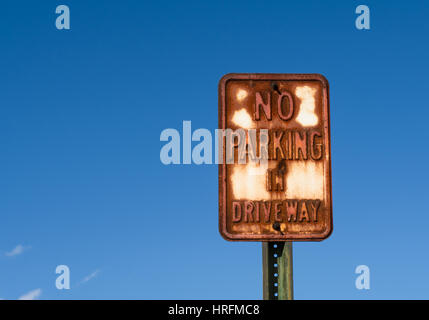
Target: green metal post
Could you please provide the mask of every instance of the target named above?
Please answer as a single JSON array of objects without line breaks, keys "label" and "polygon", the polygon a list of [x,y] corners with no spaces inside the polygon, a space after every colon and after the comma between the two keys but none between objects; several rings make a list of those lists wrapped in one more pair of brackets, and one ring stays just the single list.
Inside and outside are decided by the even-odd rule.
[{"label": "green metal post", "polygon": [[292,242],[262,242],[263,254],[263,300],[293,300],[293,267]]}]

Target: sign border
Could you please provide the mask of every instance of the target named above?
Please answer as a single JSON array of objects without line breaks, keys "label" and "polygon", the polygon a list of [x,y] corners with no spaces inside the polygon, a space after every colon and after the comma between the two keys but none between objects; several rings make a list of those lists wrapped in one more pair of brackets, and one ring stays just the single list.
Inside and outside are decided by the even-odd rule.
[{"label": "sign border", "polygon": [[329,237],[333,231],[332,196],[331,157],[330,131],[329,84],[327,80],[323,75],[314,73],[312,74],[289,74],[267,73],[230,73],[225,75],[220,79],[218,87],[218,127],[221,129],[226,129],[226,86],[228,81],[233,80],[297,81],[317,81],[321,82],[323,91],[323,106],[322,115],[324,127],[324,143],[325,147],[324,184],[325,189],[328,190],[325,194],[325,203],[329,203],[330,209],[328,227],[324,232],[317,234],[315,233],[308,235],[293,234],[284,236],[275,234],[263,235],[239,235],[228,233],[226,226],[226,200],[227,188],[226,177],[227,169],[225,163],[219,165],[218,184],[219,182],[219,231],[223,238],[229,241],[320,241]]}]

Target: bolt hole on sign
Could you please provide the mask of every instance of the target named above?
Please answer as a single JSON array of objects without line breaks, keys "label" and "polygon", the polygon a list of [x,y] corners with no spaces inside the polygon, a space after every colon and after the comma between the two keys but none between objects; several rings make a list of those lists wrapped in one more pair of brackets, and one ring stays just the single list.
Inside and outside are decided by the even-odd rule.
[{"label": "bolt hole on sign", "polygon": [[219,231],[225,239],[235,241],[319,241],[327,238],[333,231],[331,185],[331,163],[329,107],[329,87],[326,78],[318,74],[227,74],[219,82],[219,133],[218,141],[219,169]]}]

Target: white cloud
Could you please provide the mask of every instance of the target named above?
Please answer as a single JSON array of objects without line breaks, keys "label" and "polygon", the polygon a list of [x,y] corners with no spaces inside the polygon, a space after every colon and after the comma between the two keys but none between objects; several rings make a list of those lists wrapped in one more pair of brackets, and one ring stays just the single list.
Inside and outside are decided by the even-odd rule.
[{"label": "white cloud", "polygon": [[18,300],[35,300],[41,295],[42,291],[40,288],[31,291],[27,293],[26,293],[18,298]]},{"label": "white cloud", "polygon": [[82,284],[87,282],[97,276],[100,271],[98,268],[97,270],[96,270],[84,278],[78,283],[81,284]]},{"label": "white cloud", "polygon": [[19,244],[9,252],[6,252],[5,255],[10,257],[15,256],[22,254],[25,250],[29,249],[31,247],[24,247],[23,245]]}]

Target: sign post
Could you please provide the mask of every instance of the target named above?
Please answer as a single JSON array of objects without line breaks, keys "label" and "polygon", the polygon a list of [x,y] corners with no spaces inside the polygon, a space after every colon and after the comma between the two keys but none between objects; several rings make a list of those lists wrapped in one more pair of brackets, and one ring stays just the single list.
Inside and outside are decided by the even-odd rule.
[{"label": "sign post", "polygon": [[292,252],[292,241],[319,241],[327,238],[332,233],[331,163],[329,109],[329,88],[327,80],[319,74],[227,74],[219,81],[219,133],[218,137],[219,171],[219,232],[228,241],[261,241],[263,248],[263,299],[293,299]]},{"label": "sign post", "polygon": [[293,300],[293,273],[292,242],[262,242],[263,280],[263,300]]},{"label": "sign post", "polygon": [[263,296],[264,300],[293,300],[293,270],[292,247],[292,242],[262,242],[262,278]]}]

